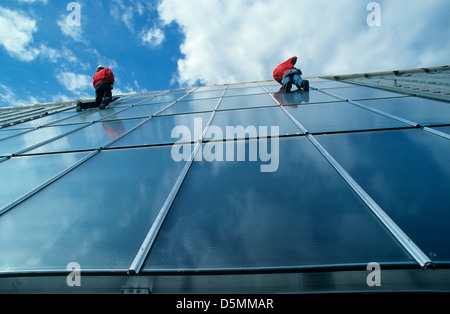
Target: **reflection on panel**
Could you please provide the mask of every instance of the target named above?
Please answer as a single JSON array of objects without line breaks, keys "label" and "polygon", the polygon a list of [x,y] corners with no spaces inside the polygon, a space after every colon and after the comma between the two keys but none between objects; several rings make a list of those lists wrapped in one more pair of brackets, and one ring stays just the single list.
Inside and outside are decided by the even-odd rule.
[{"label": "reflection on panel", "polygon": [[181,94],[166,94],[166,93],[162,95],[154,97],[140,104],[145,104],[164,103],[168,103],[180,100],[182,98],[186,95],[186,92],[185,92]]},{"label": "reflection on panel", "polygon": [[222,96],[223,94],[223,90],[215,90],[213,91],[206,91],[202,92],[198,91],[191,93],[181,100],[184,100],[182,101],[189,100],[198,100],[208,98],[217,98]]},{"label": "reflection on panel", "polygon": [[156,103],[158,104],[142,105],[137,105],[129,108],[125,110],[111,116],[105,118],[102,121],[121,119],[145,118],[152,116],[156,114],[163,109],[170,106],[170,103]]},{"label": "reflection on panel", "polygon": [[184,164],[172,161],[170,147],[103,151],[34,196],[2,215],[0,221],[0,271],[27,271],[54,270],[65,271],[68,264],[72,262],[78,263],[82,269],[105,270],[126,270],[130,266],[146,235],[178,176]]},{"label": "reflection on panel", "polygon": [[313,103],[332,102],[341,101],[337,98],[317,91],[310,91],[312,90],[306,92],[302,90],[296,90],[292,92],[287,93],[282,90],[281,91],[274,93],[274,97],[280,104],[284,106],[289,105],[296,105]]},{"label": "reflection on panel", "polygon": [[87,155],[87,153],[75,153],[71,154],[46,155],[27,157],[14,157],[4,162],[0,163],[0,177],[4,180],[0,180],[0,209],[32,190],[75,163]]},{"label": "reflection on panel", "polygon": [[27,152],[27,154],[32,154],[69,151],[86,150],[93,150],[101,148],[101,146],[118,137],[139,124],[143,120],[137,119],[133,119],[131,120],[116,120],[100,122],[95,123],[78,131]]},{"label": "reflection on panel", "polygon": [[120,108],[108,107],[108,108],[101,110],[97,108],[88,109],[76,114],[75,110],[73,111],[76,115],[68,119],[61,121],[52,123],[51,125],[63,125],[81,123],[87,123],[97,121],[105,118],[121,111],[126,108]]},{"label": "reflection on panel", "polygon": [[76,115],[77,114],[74,110],[70,110],[64,112],[52,114],[36,119],[30,121],[17,124],[8,128],[8,129],[13,128],[18,128],[22,129],[29,128],[34,128],[44,126],[49,124],[54,123],[60,120],[64,120],[71,117]]},{"label": "reflection on panel", "polygon": [[328,132],[347,131],[405,127],[409,125],[359,107],[346,102],[340,102],[338,103],[328,103],[316,104],[308,106],[286,106],[287,110],[311,133],[318,132]]},{"label": "reflection on panel", "polygon": [[48,127],[42,128],[29,132],[19,136],[4,140],[0,142],[0,156],[8,156],[38,144],[56,137],[76,129],[80,127],[80,125],[66,125],[68,126]]},{"label": "reflection on panel", "polygon": [[[29,130],[21,129],[2,129],[4,130],[0,130],[0,141],[2,140],[24,132],[28,131]],[[1,146],[1,141],[0,144]]]},{"label": "reflection on panel", "polygon": [[[324,89],[331,89],[345,87],[353,87],[354,85],[347,83],[343,82],[331,81],[325,80],[321,80],[323,81],[312,82],[310,85],[310,87],[316,88],[321,90]],[[332,92],[332,90],[329,91]]]},{"label": "reflection on panel", "polygon": [[162,112],[160,115],[179,114],[189,113],[202,112],[213,111],[217,104],[220,98],[212,98],[208,99],[188,100],[184,99],[174,104]]},{"label": "reflection on panel", "polygon": [[[303,133],[300,130],[279,107],[266,107],[268,108],[248,109],[242,110],[220,111],[217,112],[212,122],[212,126],[207,133],[205,139],[222,139],[245,138],[251,138],[269,136],[299,134]],[[278,134],[272,133],[272,127],[276,127]]]},{"label": "reflection on panel", "polygon": [[219,107],[219,110],[232,109],[247,108],[256,107],[273,106],[277,105],[270,95],[266,94],[252,95],[240,96],[228,97],[224,97]]},{"label": "reflection on panel", "polygon": [[356,87],[334,88],[336,89],[326,90],[326,91],[334,95],[337,95],[346,99],[353,100],[357,100],[375,98],[401,97],[403,97],[406,95],[397,93],[369,87],[355,86]]},{"label": "reflection on panel", "polygon": [[211,115],[211,113],[199,113],[197,114],[174,115],[168,116],[154,117],[136,130],[127,135],[110,146],[113,147],[124,147],[161,144],[169,144],[179,142],[188,142],[195,141],[199,138]]},{"label": "reflection on panel", "polygon": [[401,98],[392,98],[386,99],[366,100],[360,101],[361,103],[383,111],[421,124],[421,125],[444,124],[450,124],[450,103],[447,102],[416,97],[403,97]]},{"label": "reflection on panel", "polygon": [[[261,166],[264,162],[259,158],[255,161],[202,161],[194,162],[144,264],[144,270],[168,269],[172,270],[241,269],[256,267],[275,268],[362,263],[366,264],[374,260],[381,262],[408,262],[412,259],[407,255],[308,140],[303,137],[290,138],[279,138],[279,168],[272,172],[261,172]],[[256,141],[235,141],[235,149],[251,150]]]},{"label": "reflection on panel", "polygon": [[418,246],[434,261],[450,261],[450,247],[447,242],[450,237],[450,213],[449,209],[450,199],[450,164],[448,160],[450,153],[450,144],[449,140],[424,131],[419,129],[402,130],[329,135],[316,137],[327,150],[372,197]]},{"label": "reflection on panel", "polygon": [[266,93],[266,91],[261,86],[257,85],[255,86],[257,87],[246,87],[248,88],[243,87],[237,88],[233,88],[229,87],[225,93],[224,97],[225,96],[231,96],[246,95],[257,94]]}]

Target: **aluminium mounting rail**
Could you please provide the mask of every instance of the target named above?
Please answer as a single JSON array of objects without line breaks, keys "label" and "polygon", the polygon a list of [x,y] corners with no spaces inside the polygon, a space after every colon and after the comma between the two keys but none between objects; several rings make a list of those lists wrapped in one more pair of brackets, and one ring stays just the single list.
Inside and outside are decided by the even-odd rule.
[{"label": "aluminium mounting rail", "polygon": [[208,122],[199,138],[197,140],[189,159],[185,164],[176,181],[153,223],[133,261],[129,268],[128,273],[135,275],[139,273],[162,226],[168,214],[178,192],[187,175],[188,172],[195,159],[197,153],[202,145],[202,142],[220,104],[229,85],[227,85],[217,103]]}]

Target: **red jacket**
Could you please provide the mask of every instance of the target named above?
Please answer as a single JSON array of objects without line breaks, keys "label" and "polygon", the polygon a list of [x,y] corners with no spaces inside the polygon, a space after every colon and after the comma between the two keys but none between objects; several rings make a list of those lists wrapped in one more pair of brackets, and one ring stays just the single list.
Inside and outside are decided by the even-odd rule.
[{"label": "red jacket", "polygon": [[273,72],[273,78],[278,82],[281,84],[282,79],[284,75],[288,70],[295,69],[295,67],[294,66],[297,61],[297,57],[295,56],[289,59],[277,66]]},{"label": "red jacket", "polygon": [[108,68],[106,68],[97,72],[93,77],[93,84],[95,88],[99,83],[104,82],[111,83],[109,84],[113,85],[115,80],[113,72]]}]

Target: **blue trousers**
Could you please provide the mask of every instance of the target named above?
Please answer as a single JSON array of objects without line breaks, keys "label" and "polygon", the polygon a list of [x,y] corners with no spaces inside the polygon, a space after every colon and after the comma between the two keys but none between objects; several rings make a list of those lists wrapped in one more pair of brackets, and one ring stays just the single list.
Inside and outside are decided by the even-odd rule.
[{"label": "blue trousers", "polygon": [[282,85],[285,90],[290,91],[293,83],[296,87],[300,89],[301,88],[301,84],[303,80],[298,70],[297,69],[293,69],[288,71],[284,74],[282,81]]}]

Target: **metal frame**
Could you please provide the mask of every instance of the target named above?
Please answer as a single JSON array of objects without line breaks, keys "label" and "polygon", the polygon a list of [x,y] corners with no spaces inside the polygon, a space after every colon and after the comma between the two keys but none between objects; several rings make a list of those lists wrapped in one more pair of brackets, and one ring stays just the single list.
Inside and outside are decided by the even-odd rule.
[{"label": "metal frame", "polygon": [[151,248],[158,234],[178,192],[187,175],[187,174],[195,159],[197,153],[201,147],[203,139],[214,117],[215,113],[221,102],[228,88],[226,87],[218,101],[211,116],[200,137],[197,141],[192,152],[189,160],[185,164],[184,168],[183,168],[166,200],[151,227],[132,263],[129,268],[129,274],[138,274],[140,271]]},{"label": "metal frame", "polygon": [[[372,212],[393,236],[415,260],[421,267],[426,268],[434,263],[428,258],[428,257],[401,229],[368,194],[359,185],[346,171],[331,155],[307,130],[302,124],[298,121],[272,96],[273,100],[277,102],[282,110],[286,113],[306,135],[309,140],[316,148],[320,152],[352,189],[361,199]],[[415,125],[412,121],[411,124]],[[336,96],[331,94],[330,94],[332,96]]]}]

